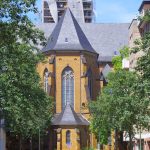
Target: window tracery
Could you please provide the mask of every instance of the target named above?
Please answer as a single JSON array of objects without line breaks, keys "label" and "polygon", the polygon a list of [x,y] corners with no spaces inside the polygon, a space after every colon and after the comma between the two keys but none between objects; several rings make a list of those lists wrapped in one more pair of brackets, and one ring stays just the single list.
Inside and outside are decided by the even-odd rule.
[{"label": "window tracery", "polygon": [[66,105],[66,104],[70,104],[72,107],[73,109],[74,107],[74,74],[73,70],[69,67],[65,68],[65,69],[62,74],[62,109],[64,109]]},{"label": "window tracery", "polygon": [[48,69],[45,69],[44,74],[44,90],[47,94],[48,90],[48,75],[49,77]]}]

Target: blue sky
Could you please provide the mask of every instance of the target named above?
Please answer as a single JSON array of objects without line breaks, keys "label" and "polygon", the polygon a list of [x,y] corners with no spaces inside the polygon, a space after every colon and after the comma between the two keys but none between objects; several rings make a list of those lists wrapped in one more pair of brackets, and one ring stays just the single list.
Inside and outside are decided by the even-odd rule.
[{"label": "blue sky", "polygon": [[[138,8],[139,8],[142,1],[143,0],[95,0],[95,6],[96,22],[99,23],[124,23],[129,22],[138,15]],[[37,0],[37,4],[39,9],[41,9],[41,1],[43,0]],[[40,22],[39,19],[36,19],[35,22]],[[30,18],[32,16],[32,20],[34,18],[32,14],[31,16],[30,14]]]},{"label": "blue sky", "polygon": [[123,22],[129,22],[138,15],[138,9],[140,6],[142,2],[142,0],[95,0],[96,6],[95,4],[96,14],[96,22],[116,22],[114,23]]}]

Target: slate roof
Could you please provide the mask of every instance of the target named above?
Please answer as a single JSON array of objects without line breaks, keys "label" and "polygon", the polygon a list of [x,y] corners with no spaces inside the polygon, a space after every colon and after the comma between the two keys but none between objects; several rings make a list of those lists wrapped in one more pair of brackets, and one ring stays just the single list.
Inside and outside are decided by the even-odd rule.
[{"label": "slate roof", "polygon": [[88,126],[89,124],[89,122],[85,119],[83,118],[81,114],[77,114],[71,106],[70,104],[67,104],[65,108],[60,114],[56,114],[52,121],[52,125],[84,125]]},{"label": "slate roof", "polygon": [[73,15],[69,8],[68,8],[65,13],[60,20],[56,25],[53,31],[48,40],[46,47],[43,48],[43,52],[46,52],[50,50],[65,51],[71,50],[72,51],[88,51],[93,53],[97,53],[96,52],[91,45],[88,40],[81,28],[77,21]]},{"label": "slate roof", "polygon": [[95,23],[90,23],[88,24],[82,24],[81,26],[83,30],[90,42],[93,47],[99,54],[99,60],[100,62],[100,58],[104,60],[104,58],[106,59],[105,61],[112,59],[112,56],[114,56],[114,52],[116,51],[118,55],[120,49],[124,46],[127,46],[128,44],[128,35],[129,31],[128,28],[130,24],[126,23],[99,23],[101,24]]},{"label": "slate roof", "polygon": [[[113,55],[114,57],[114,51],[118,51],[124,46],[128,45],[128,28],[130,24],[126,23],[115,23],[101,23],[97,24],[91,23],[83,23],[85,24],[80,24],[81,27],[89,41],[92,46],[99,54],[99,61],[103,60],[104,61],[111,61],[112,57]],[[50,24],[46,23],[48,24],[41,24],[37,25],[38,28],[44,31],[46,37],[48,38],[54,28],[55,24]],[[67,28],[67,32],[71,28]]]},{"label": "slate roof", "polygon": [[99,56],[99,62],[112,62],[112,56]]},{"label": "slate roof", "polygon": [[100,76],[100,80],[106,80],[104,81],[108,82],[107,78],[108,74],[112,71],[111,67],[107,64],[106,65],[103,69]]},{"label": "slate roof", "polygon": [[[55,24],[50,23],[42,24],[37,25],[38,28],[44,31],[46,37],[49,38],[47,46],[42,50],[47,51],[51,49],[56,50],[60,49],[61,50],[72,50],[72,51],[77,49],[79,50],[88,49],[88,51],[93,51],[93,48],[99,55],[99,61],[104,62],[111,62],[115,52],[116,50],[118,54],[121,48],[128,45],[128,37],[129,31],[128,29],[130,24],[128,23],[82,23],[78,24],[76,20],[73,16],[69,10],[68,10],[64,16],[60,19],[60,21],[57,25]],[[65,38],[68,38],[68,43],[65,43]],[[53,45],[51,42],[51,37],[53,41]],[[61,32],[61,34],[57,33]],[[83,37],[85,37],[84,39],[83,41]]]}]

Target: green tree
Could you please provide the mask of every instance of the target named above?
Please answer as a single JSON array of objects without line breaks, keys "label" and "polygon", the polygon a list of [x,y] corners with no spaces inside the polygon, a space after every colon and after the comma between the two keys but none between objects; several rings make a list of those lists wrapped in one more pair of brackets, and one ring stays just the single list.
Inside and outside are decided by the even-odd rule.
[{"label": "green tree", "polygon": [[[141,127],[147,128],[149,118],[148,107],[148,101],[139,98],[135,91],[137,90],[138,77],[134,72],[130,72],[125,70],[118,70],[118,71],[110,73],[108,77],[108,81],[109,81],[107,85],[97,99],[97,101],[93,102],[89,105],[92,113],[92,124],[94,127],[96,132],[98,132],[105,137],[105,140],[107,140],[108,133],[112,130],[121,131],[125,131],[129,134],[130,140],[130,145],[135,133],[135,129],[139,129]],[[106,131],[105,134],[103,134],[103,131]]]},{"label": "green tree", "polygon": [[[148,129],[149,122],[150,118],[149,105],[150,104],[149,99],[149,95],[145,98],[146,93],[149,93],[149,86],[146,81],[149,81],[149,72],[147,67],[149,67],[149,59],[146,52],[144,56],[139,59],[137,69],[138,73],[134,72],[130,72],[126,70],[121,69],[122,63],[122,59],[128,57],[129,49],[125,48],[119,53],[122,55],[113,58],[114,68],[115,66],[115,71],[110,73],[107,78],[108,78],[108,83],[106,87],[104,87],[101,93],[98,97],[96,101],[91,102],[89,105],[92,114],[91,127],[92,131],[101,137],[101,142],[105,144],[107,143],[107,139],[111,130],[118,131],[125,131],[129,134],[130,142],[130,150],[132,146],[132,139],[136,131],[141,129],[141,127]],[[148,76],[146,80],[143,80],[144,76]],[[145,41],[143,46],[146,44]]]},{"label": "green tree", "polygon": [[150,11],[148,9],[145,13],[145,15],[141,17],[140,15],[138,18],[138,20],[141,21],[145,21],[146,23],[150,22]]},{"label": "green tree", "polygon": [[97,97],[97,101],[92,101],[94,102],[89,103],[89,107],[92,115],[90,127],[91,131],[95,134],[98,140],[102,144],[107,144],[108,142],[108,138],[110,134],[109,134],[111,130],[111,124],[108,123],[110,123],[109,119],[106,114],[106,112],[108,112],[109,107],[106,106],[108,106],[107,99],[108,97],[109,99],[109,95],[100,94],[102,95]]},{"label": "green tree", "polygon": [[150,43],[150,32],[146,33],[140,40],[136,41],[136,46],[134,47],[132,52],[137,52],[141,51],[141,57],[138,58],[136,67],[135,68],[136,72],[140,75],[139,85],[138,83],[139,91],[139,95],[142,99],[143,98],[149,99],[150,97],[150,45],[149,47]]},{"label": "green tree", "polygon": [[120,55],[118,55],[114,57],[113,57],[112,61],[114,69],[115,70],[122,69],[122,59],[124,58],[128,58],[129,56],[129,48],[126,46],[125,46],[119,51],[120,53]]},{"label": "green tree", "polygon": [[38,46],[43,44],[45,41],[44,35],[42,32],[35,28],[34,24],[30,21],[28,17],[28,13],[31,12],[36,13],[37,9],[35,5],[36,0],[6,0],[4,1],[0,1],[0,109],[5,119],[7,128],[12,131],[21,135],[22,136],[29,136],[37,133],[38,130],[44,130],[51,121],[53,106],[52,102],[52,98],[48,97],[45,92],[44,92],[40,83],[40,78],[36,70],[37,63],[43,60],[43,56],[38,52]]}]

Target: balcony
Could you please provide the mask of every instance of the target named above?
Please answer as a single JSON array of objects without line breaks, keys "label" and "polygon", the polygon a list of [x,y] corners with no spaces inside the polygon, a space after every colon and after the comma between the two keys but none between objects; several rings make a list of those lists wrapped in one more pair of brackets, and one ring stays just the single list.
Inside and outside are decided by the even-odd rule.
[{"label": "balcony", "polygon": [[67,0],[56,0],[56,2],[67,2]]},{"label": "balcony", "polygon": [[[150,14],[150,10],[148,9],[146,10],[142,10],[139,17],[138,27],[139,27],[141,35],[144,36],[145,34],[146,33],[150,31],[150,22],[149,18]],[[148,17],[146,17],[147,14]]]},{"label": "balcony", "polygon": [[92,0],[82,0],[82,2],[85,2],[92,3]]},{"label": "balcony", "polygon": [[52,17],[46,17],[45,15],[44,19],[44,23],[54,23],[54,21]]},{"label": "balcony", "polygon": [[49,10],[45,9],[44,12],[44,16],[51,16],[50,10],[48,9]]},{"label": "balcony", "polygon": [[86,11],[88,10],[84,10],[84,16],[88,16],[86,17],[92,16],[92,11],[90,10]]},{"label": "balcony", "polygon": [[92,18],[86,18],[85,16],[85,23],[91,23],[92,22]]},{"label": "balcony", "polygon": [[92,10],[93,9],[92,6],[83,6],[83,10]]}]

